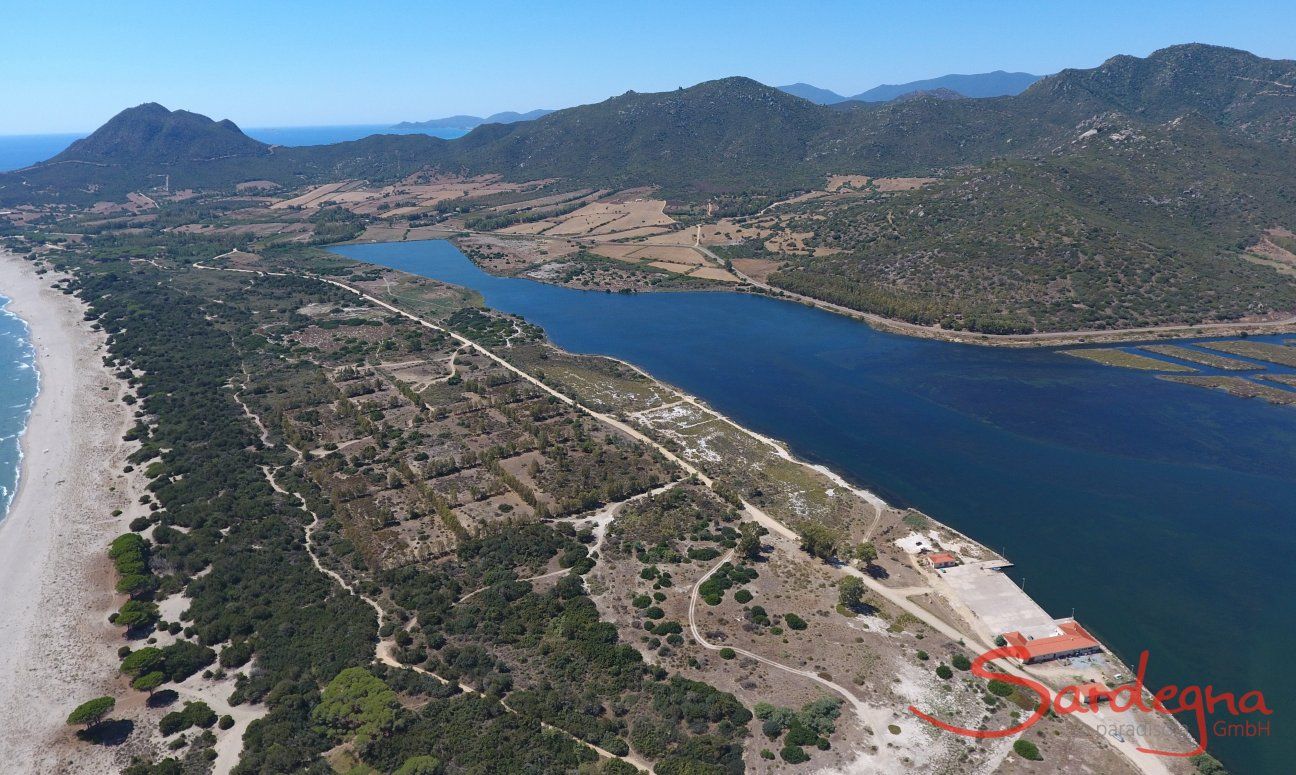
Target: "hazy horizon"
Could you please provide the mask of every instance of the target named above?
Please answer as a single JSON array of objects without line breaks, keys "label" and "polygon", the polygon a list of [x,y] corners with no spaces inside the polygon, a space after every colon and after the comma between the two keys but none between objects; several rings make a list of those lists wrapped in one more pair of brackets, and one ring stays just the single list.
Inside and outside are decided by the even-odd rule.
[{"label": "hazy horizon", "polygon": [[[988,9],[951,2],[881,7],[832,1],[807,9],[784,1],[701,7],[670,1],[648,7],[610,8],[582,1],[556,8],[516,2],[402,7],[395,11],[328,1],[303,8],[236,0],[212,7],[143,2],[120,7],[75,0],[52,6],[26,4],[9,10],[0,57],[8,82],[0,135],[73,133],[91,130],[124,108],[152,101],[257,128],[394,124],[456,114],[481,115],[592,103],[628,91],[661,91],[740,74],[773,86],[804,82],[849,96],[880,84],[901,83],[953,73],[1008,72],[1052,73],[1067,67],[1093,67],[1116,53],[1142,56],[1173,43],[1204,42],[1240,48],[1275,59],[1292,56],[1288,30],[1296,21],[1296,4],[1262,1],[1252,14],[1240,15],[1228,3],[1151,1],[1131,16],[1125,3],[1099,2],[1070,7],[1010,2]],[[48,46],[48,31],[59,30],[57,51]]]}]

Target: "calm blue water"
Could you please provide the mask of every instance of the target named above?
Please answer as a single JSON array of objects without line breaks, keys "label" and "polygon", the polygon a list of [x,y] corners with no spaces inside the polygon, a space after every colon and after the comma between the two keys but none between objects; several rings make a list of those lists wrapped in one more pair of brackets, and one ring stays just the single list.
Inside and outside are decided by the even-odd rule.
[{"label": "calm blue water", "polygon": [[1274,710],[1272,738],[1212,740],[1211,749],[1237,772],[1282,772],[1296,759],[1296,742],[1288,714],[1296,714],[1296,674],[1290,659],[1296,628],[1296,411],[1087,362],[1052,351],[991,349],[882,334],[847,318],[776,299],[719,292],[622,295],[580,291],[485,274],[445,241],[340,246],[337,253],[479,290],[490,307],[524,316],[567,350],[621,357],[694,394],[756,431],[787,441],[797,455],[829,467],[897,504],[912,505],[1007,554],[1030,594],[1056,616],[1072,613],[1128,661],[1150,650],[1149,684],[1209,684],[1239,693],[1260,688]]},{"label": "calm blue water", "polygon": [[[326,144],[359,139],[375,134],[413,134],[417,131],[392,129],[390,125],[348,125],[343,126],[287,127],[253,128],[244,130],[249,136],[266,143],[288,146],[300,146]],[[22,135],[0,136],[0,172],[22,168],[50,158],[62,151],[75,140],[84,137],[89,133]],[[438,129],[421,132],[433,136],[451,139],[466,134],[465,130],[451,129]]]},{"label": "calm blue water", "polygon": [[34,365],[35,355],[25,322],[4,308],[10,300],[0,295],[0,520],[7,511],[17,487],[21,462],[20,437],[26,426],[27,418],[38,390],[39,377]]},{"label": "calm blue water", "polygon": [[23,168],[56,155],[77,139],[84,137],[85,133],[70,134],[20,135],[10,135],[0,136],[0,172]]}]

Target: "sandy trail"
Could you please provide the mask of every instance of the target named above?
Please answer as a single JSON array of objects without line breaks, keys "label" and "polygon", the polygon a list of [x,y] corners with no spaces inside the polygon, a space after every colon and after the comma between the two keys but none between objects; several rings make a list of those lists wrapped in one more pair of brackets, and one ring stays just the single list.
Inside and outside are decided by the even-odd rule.
[{"label": "sandy trail", "polygon": [[[842,685],[822,677],[812,671],[793,667],[738,647],[730,647],[732,651],[771,667],[812,681],[844,699],[851,707],[859,723],[867,727],[876,737],[890,723],[892,713],[885,708],[870,705],[862,701]],[[694,640],[705,649],[718,652],[722,647],[706,640],[697,625],[696,610],[700,587],[725,564],[734,560],[734,551],[730,550],[695,583],[691,591],[688,612],[688,624]],[[880,746],[875,754],[859,757],[852,765],[853,771],[887,773],[898,772],[906,768],[898,757],[898,749]]]},{"label": "sandy trail", "polygon": [[[120,691],[114,647],[122,643],[120,631],[106,621],[121,600],[112,591],[112,570],[104,550],[113,537],[125,531],[130,519],[143,513],[136,478],[121,473],[129,450],[122,437],[132,420],[130,409],[120,401],[124,386],[102,365],[105,337],[82,319],[84,308],[78,300],[49,287],[55,275],[37,276],[28,260],[0,252],[0,292],[12,299],[9,309],[29,323],[42,385],[22,441],[24,457],[19,489],[8,516],[0,522],[0,619],[5,625],[0,641],[0,761],[13,772],[115,771],[133,742],[115,749],[78,743],[63,723],[68,711],[87,698]],[[113,718],[129,717],[132,710],[120,706]],[[124,511],[119,517],[109,516],[115,508]]]}]

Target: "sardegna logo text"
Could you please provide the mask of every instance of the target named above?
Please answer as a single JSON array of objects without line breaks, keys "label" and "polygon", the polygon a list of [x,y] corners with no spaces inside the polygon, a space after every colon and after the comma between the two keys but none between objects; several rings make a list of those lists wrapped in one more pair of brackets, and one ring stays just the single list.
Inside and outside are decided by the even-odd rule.
[{"label": "sardegna logo text", "polygon": [[[1138,752],[1173,757],[1190,757],[1205,752],[1208,740],[1207,715],[1223,710],[1235,717],[1253,714],[1272,715],[1261,692],[1255,689],[1238,696],[1230,692],[1217,692],[1213,686],[1164,686],[1147,698],[1143,689],[1149,652],[1141,652],[1135,681],[1109,690],[1068,686],[1055,693],[1041,683],[1019,675],[989,671],[986,662],[1005,657],[1023,659],[1029,655],[1020,646],[1008,645],[981,654],[972,663],[971,672],[978,677],[997,680],[1021,687],[1036,694],[1039,702],[1034,712],[1019,724],[1002,730],[978,730],[962,728],[936,718],[910,705],[910,710],[919,717],[944,730],[969,737],[982,739],[1009,737],[1034,726],[1049,710],[1063,716],[1075,713],[1097,713],[1099,701],[1106,701],[1113,712],[1137,710],[1170,714],[1191,713],[1195,720],[1198,746],[1190,751],[1167,751],[1138,747]],[[1256,726],[1268,731],[1268,721],[1261,721]]]}]

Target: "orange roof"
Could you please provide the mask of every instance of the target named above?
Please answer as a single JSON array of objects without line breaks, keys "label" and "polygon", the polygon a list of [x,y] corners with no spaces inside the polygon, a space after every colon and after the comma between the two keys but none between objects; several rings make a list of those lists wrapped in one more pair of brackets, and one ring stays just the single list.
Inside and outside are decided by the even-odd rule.
[{"label": "orange roof", "polygon": [[1028,660],[1090,648],[1100,647],[1100,643],[1095,639],[1076,622],[1069,621],[1059,624],[1061,634],[1032,640],[1028,640],[1018,632],[1005,633],[1003,637],[1010,644],[1026,650]]},{"label": "orange roof", "polygon": [[945,552],[934,553],[929,556],[929,561],[933,564],[952,562],[958,562],[957,556],[951,553]]}]

